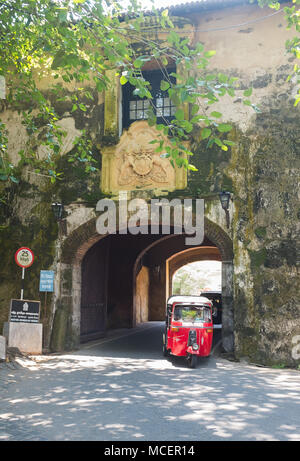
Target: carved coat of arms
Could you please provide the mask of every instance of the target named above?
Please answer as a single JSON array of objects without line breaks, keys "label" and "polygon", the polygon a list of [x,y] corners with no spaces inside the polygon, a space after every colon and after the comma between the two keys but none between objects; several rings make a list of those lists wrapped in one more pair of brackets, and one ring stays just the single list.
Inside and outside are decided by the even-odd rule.
[{"label": "carved coat of arms", "polygon": [[[102,150],[103,160],[102,165],[101,186],[102,190],[110,193],[122,190],[149,189],[164,190],[175,190],[176,187],[181,188],[185,187],[185,183],[182,179],[185,172],[182,168],[182,173],[172,166],[168,158],[160,157],[160,153],[155,152],[156,146],[152,141],[158,139],[158,133],[153,126],[151,128],[145,120],[135,122],[129,127],[128,131],[124,131],[118,143],[115,147],[111,147]],[[165,142],[168,146],[168,138],[165,136]],[[159,140],[163,139],[161,133]]]},{"label": "carved coat of arms", "polygon": [[119,185],[123,186],[130,185],[134,183],[138,185],[143,185],[149,182],[166,183],[168,179],[166,168],[162,159],[151,150],[144,147],[137,150],[123,153],[122,158],[122,162],[120,166],[118,180]]}]

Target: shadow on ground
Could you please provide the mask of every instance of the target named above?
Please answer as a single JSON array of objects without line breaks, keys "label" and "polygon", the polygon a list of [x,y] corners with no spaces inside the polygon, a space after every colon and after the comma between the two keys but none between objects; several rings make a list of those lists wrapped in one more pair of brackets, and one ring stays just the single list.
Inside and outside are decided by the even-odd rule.
[{"label": "shadow on ground", "polygon": [[149,343],[149,338],[160,337],[161,329],[159,325],[119,339],[86,346],[74,353],[44,358],[44,362],[11,372],[13,382],[3,391],[0,406],[0,440],[99,440],[112,441],[221,440],[300,440],[299,412],[300,396],[299,392],[300,374],[292,371],[263,369],[226,361],[215,357],[200,362],[197,369],[191,371],[180,359],[164,360],[157,342]]}]

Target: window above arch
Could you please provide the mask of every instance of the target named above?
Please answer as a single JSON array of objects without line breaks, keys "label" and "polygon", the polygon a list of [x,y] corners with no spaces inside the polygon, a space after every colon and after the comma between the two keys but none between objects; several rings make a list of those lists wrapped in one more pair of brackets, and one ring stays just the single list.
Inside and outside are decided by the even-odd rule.
[{"label": "window above arch", "polygon": [[[153,99],[151,100],[144,98],[142,99],[134,94],[134,87],[129,82],[124,85],[122,89],[122,110],[123,128],[127,128],[134,122],[140,120],[146,120],[148,117],[148,110],[152,107],[158,123],[167,123],[173,118],[176,111],[176,107],[169,97],[168,92],[161,90],[161,81],[165,79],[161,70],[151,70],[143,71],[143,77],[150,82],[150,91]],[[175,83],[176,81],[175,77],[170,75],[171,73],[176,72],[176,68],[169,68],[167,69],[171,83]]]}]

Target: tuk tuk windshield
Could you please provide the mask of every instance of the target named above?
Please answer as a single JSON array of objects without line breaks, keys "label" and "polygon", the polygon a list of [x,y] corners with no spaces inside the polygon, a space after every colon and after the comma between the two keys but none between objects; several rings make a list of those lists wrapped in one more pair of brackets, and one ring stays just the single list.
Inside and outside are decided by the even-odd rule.
[{"label": "tuk tuk windshield", "polygon": [[211,322],[211,313],[210,308],[202,306],[197,306],[189,305],[191,306],[181,305],[175,305],[173,317],[174,321],[180,321],[190,323]]}]

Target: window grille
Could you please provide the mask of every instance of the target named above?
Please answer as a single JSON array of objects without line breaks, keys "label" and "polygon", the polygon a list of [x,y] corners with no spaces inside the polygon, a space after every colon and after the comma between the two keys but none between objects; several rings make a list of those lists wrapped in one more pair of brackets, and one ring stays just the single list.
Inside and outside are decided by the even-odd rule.
[{"label": "window grille", "polygon": [[[156,71],[151,71],[143,72],[143,77],[151,83],[150,91],[153,99],[152,100],[153,106],[149,100],[140,98],[133,94],[134,88],[129,82],[123,86],[123,127],[126,128],[135,121],[140,120],[146,120],[148,117],[148,111],[151,106],[157,118],[158,123],[165,123],[165,121],[170,121],[173,117],[176,111],[176,107],[170,99],[167,91],[161,91],[160,86],[161,80],[165,80],[161,71],[154,70]],[[176,81],[174,77],[169,77],[172,84]],[[168,73],[175,72],[175,69],[168,69]]]}]

